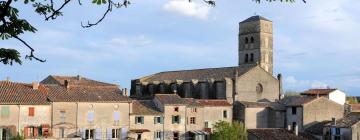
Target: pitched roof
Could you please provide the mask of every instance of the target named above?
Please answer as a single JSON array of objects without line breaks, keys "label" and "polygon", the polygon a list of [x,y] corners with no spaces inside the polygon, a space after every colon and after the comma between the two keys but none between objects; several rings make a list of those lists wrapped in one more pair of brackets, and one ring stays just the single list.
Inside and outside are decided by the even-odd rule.
[{"label": "pitched roof", "polygon": [[176,94],[155,94],[155,98],[157,98],[162,104],[167,105],[185,105],[188,103],[185,100],[178,95]]},{"label": "pitched roof", "polygon": [[336,121],[336,126],[334,127],[344,128],[348,128],[355,124],[356,123],[360,121],[360,113],[358,112],[353,112],[349,114],[348,114],[342,118],[337,120]]},{"label": "pitched roof", "polygon": [[307,103],[316,99],[317,99],[316,97],[302,96],[288,96],[284,97],[284,98],[280,100],[280,103],[284,104],[286,106],[301,106]]},{"label": "pitched roof", "polygon": [[310,140],[314,139],[314,138],[308,135],[301,133],[300,132],[298,136],[296,135],[292,132],[285,129],[275,128],[264,128],[262,129],[249,129],[247,130],[249,134],[250,134],[257,137],[260,140],[297,140]]},{"label": "pitched roof", "polygon": [[267,107],[272,109],[275,110],[286,110],[285,106],[284,105],[277,102],[254,102],[240,101],[240,105],[241,104],[246,107],[249,108],[267,108]]},{"label": "pitched roof", "polygon": [[197,101],[197,100],[193,98],[183,98],[183,99],[187,104],[188,106],[192,106],[196,107],[203,106],[198,102]]},{"label": "pitched roof", "polygon": [[131,102],[130,98],[127,97],[122,95],[122,93],[120,89],[114,86],[100,86],[90,87],[86,86],[84,87],[82,86],[67,88],[63,86],[57,85],[45,85],[49,92],[49,96],[48,94],[50,100],[56,102]]},{"label": "pitched roof", "polygon": [[133,110],[131,111],[134,111],[130,114],[137,115],[159,115],[163,113],[156,107],[155,103],[151,100],[135,100],[134,102],[133,100],[133,104],[132,106]]},{"label": "pitched roof", "polygon": [[338,89],[310,89],[306,91],[305,91],[302,93],[300,94],[305,95],[326,95]]},{"label": "pitched roof", "polygon": [[217,80],[222,79],[226,77],[230,78],[234,78],[236,74],[241,75],[245,73],[249,70],[255,66],[240,66],[242,67],[236,66],[238,67],[228,67],[214,68],[198,69],[190,70],[172,71],[162,72],[141,78],[139,79],[143,82],[159,81],[163,81],[167,80],[172,81],[178,80],[191,81],[192,79],[205,80],[212,79]]},{"label": "pitched roof", "polygon": [[219,106],[232,106],[231,104],[226,101],[228,100],[222,100],[216,99],[218,100],[204,99],[199,99],[197,100],[196,100],[200,105],[205,106],[216,106],[214,107]]},{"label": "pitched roof", "polygon": [[312,134],[319,135],[323,135],[323,130],[324,126],[325,126],[333,121],[328,120],[324,120],[326,121],[318,122],[312,125],[307,128],[306,129],[305,131]]},{"label": "pitched roof", "polygon": [[32,104],[40,105],[49,104],[48,100],[47,99],[47,92],[43,85],[39,85],[38,89],[33,89],[32,84],[19,83],[7,81],[0,81],[0,104],[29,104],[34,105]]},{"label": "pitched roof", "polygon": [[360,104],[350,104],[351,108],[351,112],[360,112]]},{"label": "pitched roof", "polygon": [[261,16],[257,15],[255,16],[250,17],[245,20],[239,23],[241,23],[250,22],[262,20],[268,21],[272,22],[271,21]]},{"label": "pitched roof", "polygon": [[65,84],[65,80],[67,80],[69,85],[72,87],[75,86],[83,86],[81,87],[88,86],[92,86],[90,87],[97,86],[117,86],[119,85],[107,83],[94,80],[83,77],[79,75],[75,76],[61,76],[51,75],[49,76],[40,82],[40,83],[45,84],[56,84],[64,86]]}]

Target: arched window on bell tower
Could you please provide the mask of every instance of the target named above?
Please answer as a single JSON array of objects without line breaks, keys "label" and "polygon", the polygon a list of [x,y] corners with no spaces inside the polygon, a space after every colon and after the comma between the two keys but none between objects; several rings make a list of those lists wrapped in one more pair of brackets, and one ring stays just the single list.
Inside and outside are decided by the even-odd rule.
[{"label": "arched window on bell tower", "polygon": [[249,40],[248,37],[245,37],[245,44],[248,44]]},{"label": "arched window on bell tower", "polygon": [[250,43],[254,43],[254,38],[252,37],[251,36]]},{"label": "arched window on bell tower", "polygon": [[245,63],[249,63],[248,62],[249,57],[248,54],[245,54]]},{"label": "arched window on bell tower", "polygon": [[250,62],[254,62],[254,54],[252,52],[250,55]]}]

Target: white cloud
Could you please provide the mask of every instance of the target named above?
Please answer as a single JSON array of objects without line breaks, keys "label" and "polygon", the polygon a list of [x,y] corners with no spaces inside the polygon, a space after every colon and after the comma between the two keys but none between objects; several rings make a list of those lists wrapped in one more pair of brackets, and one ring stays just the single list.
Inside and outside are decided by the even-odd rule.
[{"label": "white cloud", "polygon": [[305,90],[309,88],[328,88],[329,86],[328,84],[322,81],[316,80],[300,80],[296,78],[293,76],[288,76],[284,79],[284,83],[285,89],[298,90]]},{"label": "white cloud", "polygon": [[150,39],[146,37],[144,36],[146,35],[137,35],[139,36],[129,37],[116,37],[112,38],[109,42],[110,45],[111,43],[111,46],[145,46],[151,44],[153,41]]},{"label": "white cloud", "polygon": [[176,13],[181,15],[198,18],[201,19],[207,19],[209,14],[210,8],[209,6],[199,2],[195,1],[190,2],[187,0],[171,0],[164,5],[163,4],[163,9],[167,11]]}]

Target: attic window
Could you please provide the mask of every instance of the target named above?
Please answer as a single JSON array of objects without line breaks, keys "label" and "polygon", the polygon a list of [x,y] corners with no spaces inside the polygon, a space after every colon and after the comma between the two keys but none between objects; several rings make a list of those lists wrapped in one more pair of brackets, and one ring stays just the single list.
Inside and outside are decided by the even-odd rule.
[{"label": "attic window", "polygon": [[174,110],[175,112],[179,112],[179,107],[175,107]]}]

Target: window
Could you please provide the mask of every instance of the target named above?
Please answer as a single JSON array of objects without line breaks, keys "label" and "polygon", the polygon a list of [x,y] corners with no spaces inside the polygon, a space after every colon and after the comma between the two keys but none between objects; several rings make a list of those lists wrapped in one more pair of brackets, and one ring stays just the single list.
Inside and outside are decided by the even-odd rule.
[{"label": "window", "polygon": [[158,116],[154,117],[154,124],[163,124],[163,118],[161,116]]},{"label": "window", "polygon": [[35,108],[33,107],[29,107],[28,111],[28,115],[29,117],[33,117],[35,114]]},{"label": "window", "polygon": [[60,121],[61,123],[65,123],[65,113],[67,112],[63,111],[60,111]]},{"label": "window", "polygon": [[228,117],[227,110],[224,110],[223,113],[223,118],[227,118]]},{"label": "window", "polygon": [[205,128],[211,128],[209,126],[209,122],[207,121],[205,121]]},{"label": "window", "polygon": [[11,134],[10,131],[11,133],[10,129],[6,128],[0,128],[0,140],[9,140],[10,138]]},{"label": "window", "polygon": [[174,132],[173,135],[174,140],[179,140],[179,132]]},{"label": "window", "polygon": [[137,139],[135,140],[141,140],[142,137],[141,134],[137,134]]},{"label": "window", "polygon": [[112,129],[111,134],[112,134],[112,138],[115,139],[120,138],[121,133],[121,129]]},{"label": "window", "polygon": [[162,138],[162,132],[160,131],[155,131],[154,134],[155,139],[157,140],[161,140]]},{"label": "window", "polygon": [[93,111],[89,111],[87,114],[87,118],[89,122],[93,122],[94,120],[94,112]]},{"label": "window", "polygon": [[190,124],[196,124],[196,118],[194,117],[190,117]]},{"label": "window", "polygon": [[254,43],[254,38],[252,37],[251,36],[250,43]]},{"label": "window", "polygon": [[119,121],[120,119],[120,112],[119,111],[115,111],[114,114],[114,121]]},{"label": "window", "polygon": [[249,42],[249,40],[246,36],[245,40],[245,44],[248,44]]},{"label": "window", "polygon": [[195,113],[197,112],[197,108],[191,108],[191,111]]},{"label": "window", "polygon": [[86,140],[89,139],[94,139],[94,133],[95,135],[94,131],[96,130],[92,129],[86,129],[85,134],[85,138]]},{"label": "window", "polygon": [[335,128],[335,131],[334,134],[335,132],[334,136],[335,140],[340,140],[341,139],[340,128]]},{"label": "window", "polygon": [[135,124],[144,124],[144,117],[142,116],[136,116],[135,119]]},{"label": "window", "polygon": [[254,62],[254,54],[252,52],[250,55],[250,62]]},{"label": "window", "polygon": [[181,120],[180,116],[176,115],[177,116],[172,116],[172,124],[180,124],[180,120]]},{"label": "window", "polygon": [[292,107],[292,115],[296,115],[297,113],[297,108],[296,107]]},{"label": "window", "polygon": [[10,113],[9,106],[2,106],[1,109],[1,117],[4,118],[11,116],[10,115]]},{"label": "window", "polygon": [[179,107],[175,107],[174,110],[175,112],[179,112]]},{"label": "window", "polygon": [[248,58],[249,60],[248,55],[248,54],[245,54],[245,63],[248,63]]},{"label": "window", "polygon": [[60,128],[59,137],[60,138],[64,138],[65,134],[65,129],[64,128]]},{"label": "window", "polygon": [[259,95],[260,94],[263,92],[263,88],[262,84],[258,83],[256,87],[256,91]]}]

